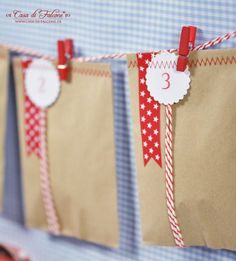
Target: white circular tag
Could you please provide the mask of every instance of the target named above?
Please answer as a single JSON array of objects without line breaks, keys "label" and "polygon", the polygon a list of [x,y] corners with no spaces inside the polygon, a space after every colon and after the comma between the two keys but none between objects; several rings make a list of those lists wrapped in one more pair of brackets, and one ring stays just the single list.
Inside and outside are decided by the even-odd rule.
[{"label": "white circular tag", "polygon": [[25,77],[25,84],[26,92],[29,97],[33,103],[39,107],[44,108],[48,107],[54,103],[58,97],[60,92],[60,82],[57,71],[51,62],[41,59],[34,59],[26,70]]},{"label": "white circular tag", "polygon": [[183,99],[187,92],[190,86],[190,73],[187,66],[185,72],[180,72],[176,71],[177,58],[178,58],[176,54],[164,52],[153,56],[151,61],[149,62],[148,67],[146,71],[146,84],[151,96],[157,101],[162,104],[166,105],[176,103]]}]

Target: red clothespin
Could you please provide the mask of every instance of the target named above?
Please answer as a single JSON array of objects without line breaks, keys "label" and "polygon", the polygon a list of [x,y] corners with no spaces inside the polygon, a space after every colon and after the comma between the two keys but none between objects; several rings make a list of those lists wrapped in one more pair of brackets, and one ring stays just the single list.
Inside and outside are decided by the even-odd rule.
[{"label": "red clothespin", "polygon": [[71,39],[66,39],[64,40],[65,46],[65,50],[66,54],[68,57],[68,59],[71,59],[74,55],[73,44],[73,40]]},{"label": "red clothespin", "polygon": [[190,50],[194,48],[195,43],[196,35],[197,28],[194,26],[187,26],[189,27],[183,26],[182,29],[181,33],[179,46],[179,50],[178,54],[179,54],[177,62],[177,71],[181,71],[181,72],[185,71],[188,61],[188,57]]},{"label": "red clothespin", "polygon": [[59,40],[57,41],[58,51],[58,69],[60,80],[66,80],[68,79],[69,71],[69,61],[73,56],[73,40],[71,39],[66,39],[64,40]]},{"label": "red clothespin", "polygon": [[189,26],[190,31],[189,40],[189,41],[191,45],[190,49],[193,49],[195,46],[196,35],[197,31],[197,27],[193,26]]}]

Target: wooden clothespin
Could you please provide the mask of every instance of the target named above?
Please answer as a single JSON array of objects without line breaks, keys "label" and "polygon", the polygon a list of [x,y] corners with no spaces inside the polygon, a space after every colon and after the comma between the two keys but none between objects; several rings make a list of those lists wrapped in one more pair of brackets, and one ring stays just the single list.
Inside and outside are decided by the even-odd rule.
[{"label": "wooden clothespin", "polygon": [[197,28],[194,26],[183,26],[182,29],[180,39],[178,55],[177,66],[177,71],[183,72],[184,71],[185,71],[188,61],[188,57],[190,50],[194,48],[195,44],[196,34]]},{"label": "wooden clothespin", "polygon": [[64,40],[59,40],[57,41],[58,53],[58,66],[57,66],[59,74],[60,80],[66,80],[68,79],[69,71],[69,61],[73,56],[73,40],[71,39],[66,39]]}]

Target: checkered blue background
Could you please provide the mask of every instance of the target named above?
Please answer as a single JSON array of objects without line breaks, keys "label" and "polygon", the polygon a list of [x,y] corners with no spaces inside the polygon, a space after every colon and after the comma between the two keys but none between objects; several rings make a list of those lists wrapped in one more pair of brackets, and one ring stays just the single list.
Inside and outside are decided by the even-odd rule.
[{"label": "checkered blue background", "polygon": [[[50,54],[56,55],[56,39],[70,37],[74,39],[76,50],[76,55],[85,56],[118,52],[134,52],[177,47],[180,30],[182,25],[195,25],[199,28],[197,37],[198,43],[202,42],[236,29],[236,2],[232,0],[227,1],[221,0],[181,0],[177,1],[151,0],[144,1],[138,0],[115,0],[111,1],[85,0],[49,1],[51,0],[34,1],[0,0],[0,41],[27,47]],[[76,260],[87,261],[196,261],[227,261],[236,259],[236,254],[230,251],[222,250],[211,250],[204,248],[196,248],[182,249],[159,247],[148,247],[141,244],[140,222],[134,156],[133,158],[132,144],[129,95],[127,85],[127,74],[125,62],[110,61],[113,67],[114,105],[115,111],[116,147],[118,195],[120,230],[120,247],[115,250],[77,240],[66,238],[55,238],[37,230],[27,230],[18,223],[23,223],[23,206],[17,133],[14,82],[11,70],[10,72],[8,114],[6,148],[6,171],[4,213],[0,220],[0,241],[18,245],[27,250],[33,260],[44,261]],[[37,8],[66,10],[72,15],[61,24],[17,24],[10,18],[6,17],[6,13],[16,10],[31,12]],[[236,47],[236,40],[231,40],[217,48],[228,47]]]}]

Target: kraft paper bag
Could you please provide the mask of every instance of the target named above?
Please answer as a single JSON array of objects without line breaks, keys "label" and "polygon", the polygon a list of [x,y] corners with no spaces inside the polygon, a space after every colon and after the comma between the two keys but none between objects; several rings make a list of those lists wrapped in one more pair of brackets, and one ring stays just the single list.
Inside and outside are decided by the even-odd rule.
[{"label": "kraft paper bag", "polygon": [[0,80],[1,78],[0,85],[0,209],[2,208],[3,198],[3,192],[4,172],[4,147],[5,141],[6,121],[6,117],[7,97],[8,77],[9,65],[9,59],[8,50],[4,48],[0,47]]},{"label": "kraft paper bag", "polygon": [[[236,49],[231,50],[205,50],[190,53],[191,86],[187,96],[180,103],[173,105],[174,135],[173,147],[175,186],[175,203],[177,217],[186,246],[207,246],[213,248],[222,248],[236,250],[236,147],[236,61]],[[164,137],[165,133],[165,108],[161,105],[161,144],[163,165],[161,169],[152,159],[144,168],[139,113],[138,72],[136,55],[132,54],[128,56],[129,85],[131,94],[132,128],[133,133],[140,205],[141,205],[141,218],[142,236],[144,244],[153,245],[174,246],[175,244],[168,220],[165,189]]]},{"label": "kraft paper bag", "polygon": [[[118,246],[118,221],[117,206],[115,160],[114,127],[112,92],[112,75],[110,65],[72,62],[70,66],[71,70],[71,81],[62,83],[60,96],[53,106],[49,108],[47,121],[48,127],[48,144],[49,172],[54,199],[61,227],[61,234],[113,247]],[[14,70],[16,82],[19,128],[21,152],[22,171],[23,175],[26,223],[28,227],[43,229],[47,230],[47,225],[40,188],[39,159],[34,155],[27,156],[25,144],[23,105],[24,97],[23,88],[23,73],[20,59],[15,59],[14,64]]]}]

